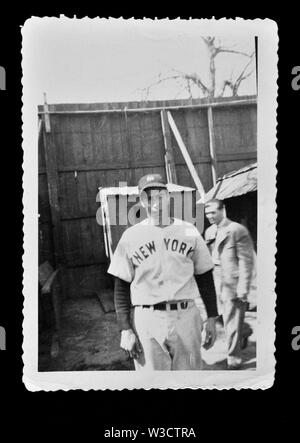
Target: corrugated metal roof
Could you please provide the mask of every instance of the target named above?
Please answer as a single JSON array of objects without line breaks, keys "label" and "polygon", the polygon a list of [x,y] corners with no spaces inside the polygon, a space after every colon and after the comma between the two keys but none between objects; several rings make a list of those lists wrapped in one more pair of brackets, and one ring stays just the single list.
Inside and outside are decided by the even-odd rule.
[{"label": "corrugated metal roof", "polygon": [[218,198],[222,200],[233,197],[239,196],[247,193],[252,192],[257,190],[257,163],[254,163],[235,171],[229,173],[218,179],[216,184],[206,195],[206,202],[212,198]]}]

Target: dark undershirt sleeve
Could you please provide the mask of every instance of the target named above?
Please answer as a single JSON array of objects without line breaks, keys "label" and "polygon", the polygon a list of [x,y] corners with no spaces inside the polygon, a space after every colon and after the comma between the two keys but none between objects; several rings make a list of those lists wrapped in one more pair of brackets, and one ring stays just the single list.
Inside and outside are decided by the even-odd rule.
[{"label": "dark undershirt sleeve", "polygon": [[[130,284],[117,277],[115,278],[114,295],[114,300],[118,324],[121,330],[131,329],[132,328],[130,320],[131,305],[130,294]],[[214,285],[212,271],[205,272],[207,273],[195,275],[195,279],[206,309],[208,317],[214,317],[218,316],[215,287]]]},{"label": "dark undershirt sleeve", "polygon": [[130,320],[131,305],[130,294],[130,283],[127,282],[115,276],[114,295],[114,300],[117,318],[118,323],[120,330],[126,330],[132,328]]},{"label": "dark undershirt sleeve", "polygon": [[216,297],[216,292],[213,278],[213,274],[211,270],[202,274],[198,274],[194,276],[200,293],[205,306],[208,318],[211,317],[216,317],[219,315],[218,313]]}]

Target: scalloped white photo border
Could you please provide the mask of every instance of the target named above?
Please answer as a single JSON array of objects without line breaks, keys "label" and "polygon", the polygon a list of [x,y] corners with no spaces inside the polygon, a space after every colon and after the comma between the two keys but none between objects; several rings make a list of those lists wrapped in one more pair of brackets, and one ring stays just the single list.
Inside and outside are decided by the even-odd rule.
[{"label": "scalloped white photo border", "polygon": [[[277,160],[276,135],[277,85],[278,71],[277,67],[278,35],[276,23],[269,19],[245,20],[241,18],[234,19],[195,19],[203,29],[203,35],[236,34],[241,30],[258,37],[258,103],[257,107],[258,137],[258,227],[257,282],[258,293],[257,302],[257,370],[229,371],[106,371],[38,372],[38,190],[38,151],[37,110],[31,96],[33,85],[31,79],[30,43],[32,38],[38,38],[38,32],[48,20],[70,23],[70,21],[79,20],[88,27],[90,20],[98,20],[100,25],[103,20],[119,21],[124,19],[115,19],[87,18],[79,19],[47,17],[32,17],[25,22],[21,29],[23,41],[22,49],[23,121],[23,142],[22,147],[24,152],[23,175],[24,252],[23,259],[24,276],[23,278],[24,314],[23,327],[23,382],[29,391],[51,391],[76,389],[91,390],[153,389],[178,389],[183,388],[200,389],[267,389],[273,385],[275,373],[275,337],[276,297],[275,292],[276,216],[276,166]],[[166,23],[171,20],[163,19]]]}]

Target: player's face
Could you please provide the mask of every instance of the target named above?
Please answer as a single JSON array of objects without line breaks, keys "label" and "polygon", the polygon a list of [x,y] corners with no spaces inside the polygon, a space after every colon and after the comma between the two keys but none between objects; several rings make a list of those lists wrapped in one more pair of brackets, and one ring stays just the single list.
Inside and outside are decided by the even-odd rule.
[{"label": "player's face", "polygon": [[208,220],[211,224],[217,224],[217,225],[223,220],[224,216],[224,211],[218,207],[218,203],[210,203],[205,209],[205,213]]},{"label": "player's face", "polygon": [[169,195],[168,190],[159,188],[149,188],[142,192],[141,197],[141,204],[145,207],[148,214],[156,218],[163,216],[169,217]]}]

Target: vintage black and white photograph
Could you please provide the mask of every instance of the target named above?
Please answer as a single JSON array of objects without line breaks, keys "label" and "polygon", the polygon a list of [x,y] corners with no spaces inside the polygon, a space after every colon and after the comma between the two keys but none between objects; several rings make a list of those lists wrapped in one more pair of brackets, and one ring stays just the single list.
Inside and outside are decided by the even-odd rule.
[{"label": "vintage black and white photograph", "polygon": [[218,20],[82,19],[62,17],[28,18],[22,29],[24,192],[24,343],[24,383],[29,390],[155,388],[267,388],[273,384],[275,361],[274,355],[276,219],[276,167],[277,27],[271,20]]}]

